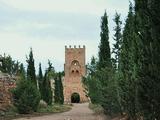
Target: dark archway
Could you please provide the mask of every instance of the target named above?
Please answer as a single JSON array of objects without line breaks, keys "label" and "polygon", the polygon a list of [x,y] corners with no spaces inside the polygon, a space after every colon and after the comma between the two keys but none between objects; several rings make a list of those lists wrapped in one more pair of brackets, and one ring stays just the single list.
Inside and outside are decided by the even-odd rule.
[{"label": "dark archway", "polygon": [[71,103],[79,103],[80,101],[80,95],[77,93],[73,93],[71,96]]}]

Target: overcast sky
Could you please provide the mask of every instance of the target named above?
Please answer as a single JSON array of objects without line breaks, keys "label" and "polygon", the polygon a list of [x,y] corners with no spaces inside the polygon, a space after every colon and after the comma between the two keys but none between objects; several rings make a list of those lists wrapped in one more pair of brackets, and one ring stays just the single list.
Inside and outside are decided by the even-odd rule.
[{"label": "overcast sky", "polygon": [[44,70],[47,66],[48,59],[50,59],[57,72],[58,71],[62,71],[64,64],[64,51],[65,45],[77,45],[86,46],[86,63],[90,61],[91,56],[97,56],[98,51],[98,47],[100,40],[100,25],[101,17],[106,9],[109,18],[110,42],[111,46],[113,43],[112,36],[113,38],[113,30],[114,24],[113,20],[115,12],[121,13],[122,20],[124,21],[127,15],[129,2],[128,0],[0,0],[0,54],[5,53],[11,55],[13,59],[18,60],[26,65],[25,61],[31,46],[34,53],[35,63],[37,68],[40,61]]}]

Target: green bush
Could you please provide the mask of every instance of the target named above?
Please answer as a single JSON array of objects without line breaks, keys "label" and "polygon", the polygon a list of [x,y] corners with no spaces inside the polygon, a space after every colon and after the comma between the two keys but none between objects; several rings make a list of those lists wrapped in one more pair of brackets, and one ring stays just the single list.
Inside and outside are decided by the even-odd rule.
[{"label": "green bush", "polygon": [[27,80],[21,80],[17,85],[17,86],[13,91],[13,95],[14,101],[13,99],[14,104],[17,108],[18,112],[24,114],[30,113],[37,110],[38,105],[39,105],[40,98],[40,94],[35,85],[29,81]]}]

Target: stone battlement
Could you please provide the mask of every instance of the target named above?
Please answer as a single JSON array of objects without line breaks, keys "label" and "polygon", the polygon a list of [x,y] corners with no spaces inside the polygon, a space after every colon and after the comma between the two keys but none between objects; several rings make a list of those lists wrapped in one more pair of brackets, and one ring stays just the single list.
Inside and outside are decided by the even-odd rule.
[{"label": "stone battlement", "polygon": [[74,46],[69,45],[69,47],[65,46],[65,49],[69,49],[76,48],[85,48],[85,45],[81,46],[80,45],[78,46],[74,45]]}]

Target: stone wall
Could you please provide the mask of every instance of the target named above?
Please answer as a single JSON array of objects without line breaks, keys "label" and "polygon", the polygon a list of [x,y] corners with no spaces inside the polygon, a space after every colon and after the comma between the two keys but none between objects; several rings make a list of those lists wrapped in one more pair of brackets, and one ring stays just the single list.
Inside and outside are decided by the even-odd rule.
[{"label": "stone wall", "polygon": [[5,106],[9,105],[11,103],[12,97],[10,90],[11,90],[11,89],[16,87],[16,78],[9,76],[11,75],[5,74],[0,72],[0,109]]}]

